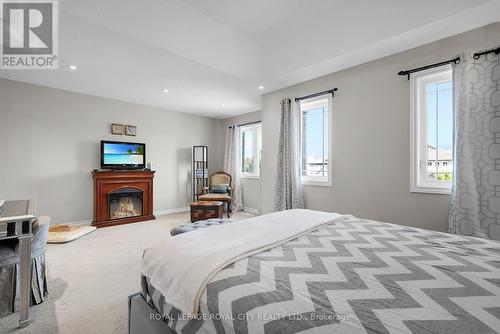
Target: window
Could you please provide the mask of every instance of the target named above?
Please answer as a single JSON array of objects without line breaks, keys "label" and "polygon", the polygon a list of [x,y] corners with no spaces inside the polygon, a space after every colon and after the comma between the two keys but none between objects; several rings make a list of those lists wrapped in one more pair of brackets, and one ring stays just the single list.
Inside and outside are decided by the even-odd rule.
[{"label": "window", "polygon": [[301,152],[301,174],[303,184],[314,185],[322,185],[327,186],[331,185],[332,174],[331,163],[332,142],[331,135],[331,115],[332,97],[327,95],[300,101],[300,118],[301,138],[300,142]]},{"label": "window", "polygon": [[453,178],[453,125],[454,121],[453,104],[452,70],[450,65],[413,74],[411,80],[411,169],[411,184],[410,188],[412,192],[421,192],[449,194],[451,190],[451,182]]},{"label": "window", "polygon": [[242,177],[253,178],[258,178],[260,174],[260,165],[262,146],[262,128],[260,123],[240,127],[241,139],[240,137],[241,147],[241,173]]}]

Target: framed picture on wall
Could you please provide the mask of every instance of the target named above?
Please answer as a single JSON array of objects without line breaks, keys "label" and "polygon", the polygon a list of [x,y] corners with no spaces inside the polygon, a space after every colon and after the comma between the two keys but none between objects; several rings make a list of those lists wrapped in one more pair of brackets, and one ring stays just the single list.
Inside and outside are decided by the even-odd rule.
[{"label": "framed picture on wall", "polygon": [[117,135],[124,135],[125,133],[125,125],[121,124],[119,124],[113,123],[111,126],[111,133]]},{"label": "framed picture on wall", "polygon": [[137,127],[132,125],[126,125],[125,134],[129,136],[136,136],[137,132]]}]

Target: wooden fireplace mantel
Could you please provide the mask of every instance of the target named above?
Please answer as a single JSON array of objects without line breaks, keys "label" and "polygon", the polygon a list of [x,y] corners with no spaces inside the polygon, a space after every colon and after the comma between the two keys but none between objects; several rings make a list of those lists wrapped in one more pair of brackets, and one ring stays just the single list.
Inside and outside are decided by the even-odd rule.
[{"label": "wooden fireplace mantel", "polygon": [[[154,220],[153,209],[153,180],[155,171],[138,170],[116,171],[104,171],[94,170],[92,173],[94,185],[94,216],[92,225],[99,228],[104,227],[131,223],[150,220]],[[133,188],[142,191],[142,200],[143,204],[141,216],[130,217],[115,219],[111,219],[110,215],[109,200],[109,195],[113,192],[124,188]]]}]

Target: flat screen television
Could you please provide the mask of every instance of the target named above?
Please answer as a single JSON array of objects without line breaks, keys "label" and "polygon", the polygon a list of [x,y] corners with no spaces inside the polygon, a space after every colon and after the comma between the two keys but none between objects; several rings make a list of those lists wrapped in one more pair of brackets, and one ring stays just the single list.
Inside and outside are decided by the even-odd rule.
[{"label": "flat screen television", "polygon": [[101,141],[101,169],[145,169],[146,148],[144,143],[117,142],[113,141]]}]

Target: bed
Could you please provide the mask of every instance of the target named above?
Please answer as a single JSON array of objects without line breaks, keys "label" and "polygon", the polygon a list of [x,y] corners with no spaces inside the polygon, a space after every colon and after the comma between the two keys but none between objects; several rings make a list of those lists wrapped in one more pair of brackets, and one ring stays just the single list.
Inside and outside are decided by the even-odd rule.
[{"label": "bed", "polygon": [[248,219],[234,224],[222,225],[180,235],[147,250],[144,255],[141,293],[130,297],[130,333],[404,333],[500,333],[500,243],[492,240],[461,236],[357,218],[308,210],[290,210]]}]

